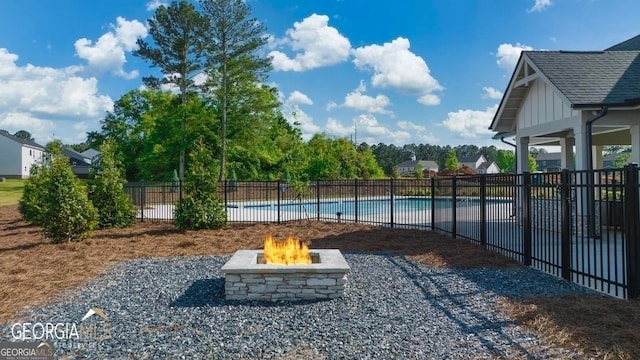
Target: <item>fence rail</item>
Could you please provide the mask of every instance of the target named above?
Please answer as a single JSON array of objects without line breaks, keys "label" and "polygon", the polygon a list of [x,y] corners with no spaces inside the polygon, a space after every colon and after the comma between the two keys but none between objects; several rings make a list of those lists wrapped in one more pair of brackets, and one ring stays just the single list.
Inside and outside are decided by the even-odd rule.
[{"label": "fence rail", "polygon": [[[640,205],[639,168],[633,164],[621,170],[563,171],[559,173],[503,175],[477,175],[415,180],[409,179],[313,181],[303,188],[293,188],[284,182],[258,182],[226,181],[219,184],[218,195],[223,200],[230,222],[284,222],[302,220],[349,222],[404,228],[432,230],[463,238],[527,265],[573,282],[622,298],[640,297]],[[181,182],[127,183],[125,188],[138,208],[138,218],[142,221],[172,221],[174,205],[185,195]]]}]

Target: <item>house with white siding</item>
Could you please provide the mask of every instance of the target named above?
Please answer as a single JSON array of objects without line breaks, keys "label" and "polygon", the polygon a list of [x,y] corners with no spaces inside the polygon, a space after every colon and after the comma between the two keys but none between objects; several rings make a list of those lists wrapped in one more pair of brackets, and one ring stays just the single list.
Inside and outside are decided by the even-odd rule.
[{"label": "house with white siding", "polygon": [[0,177],[11,178],[28,178],[31,166],[41,161],[45,152],[45,148],[35,142],[23,139],[10,134],[4,130],[0,130]]},{"label": "house with white siding", "polygon": [[458,158],[458,162],[461,167],[465,166],[474,170],[479,174],[495,174],[500,172],[499,168],[494,162],[490,162],[481,154],[477,154],[469,157],[464,157]]}]

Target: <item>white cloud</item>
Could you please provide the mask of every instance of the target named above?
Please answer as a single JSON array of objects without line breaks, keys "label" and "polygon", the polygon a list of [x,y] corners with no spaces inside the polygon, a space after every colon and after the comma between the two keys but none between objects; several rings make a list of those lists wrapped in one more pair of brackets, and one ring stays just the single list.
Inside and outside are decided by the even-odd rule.
[{"label": "white cloud", "polygon": [[350,55],[351,45],[349,40],[345,37],[335,28],[328,25],[329,17],[325,15],[312,14],[301,22],[294,22],[294,29],[287,29],[285,39],[276,39],[270,41],[271,46],[289,45],[295,53],[295,57],[291,58],[284,53],[276,50],[272,51],[269,55],[272,59],[274,70],[279,71],[295,71],[299,72],[332,65],[346,61]]},{"label": "white cloud", "polygon": [[285,104],[292,105],[313,105],[313,101],[305,94],[296,90],[294,90],[287,99],[285,103]]},{"label": "white cloud", "polygon": [[366,89],[365,83],[361,81],[359,87],[352,92],[347,94],[345,98],[344,106],[354,109],[370,113],[391,114],[392,112],[386,109],[391,103],[388,97],[384,95],[378,95],[373,97],[363,94]]},{"label": "white cloud", "polygon": [[422,143],[429,143],[431,144],[439,142],[439,139],[429,131],[428,131],[426,127],[421,125],[418,125],[412,122],[403,120],[398,122],[397,124],[400,129],[408,132],[412,134]]},{"label": "white cloud", "polygon": [[495,99],[499,100],[503,97],[503,93],[500,91],[492,87],[483,87],[483,93],[482,98],[485,99]]},{"label": "white cloud", "polygon": [[458,134],[464,138],[477,138],[481,135],[490,135],[494,133],[488,129],[495,114],[498,108],[497,103],[496,105],[489,107],[484,111],[474,110],[459,110],[456,112],[449,112],[447,118],[442,123],[443,126],[452,132]]},{"label": "white cloud", "polygon": [[535,5],[534,3],[533,7],[528,10],[530,12],[540,12],[545,10],[552,5],[552,1],[550,0],[535,0]]},{"label": "white cloud", "polygon": [[147,29],[144,24],[136,20],[129,21],[119,16],[116,20],[117,24],[111,26],[111,30],[101,36],[94,44],[91,40],[84,38],[78,39],[75,43],[76,54],[81,58],[88,61],[90,68],[100,72],[104,72],[109,71],[113,74],[128,79],[132,79],[138,76],[138,71],[136,70],[129,72],[124,71],[123,67],[126,62],[126,58],[125,53],[137,49],[136,39],[147,37]]},{"label": "white cloud", "polygon": [[405,38],[399,37],[391,42],[380,45],[371,45],[358,48],[352,51],[355,57],[353,61],[357,68],[374,70],[371,82],[374,87],[391,88],[419,94],[419,102],[425,105],[437,105],[440,101],[439,96],[433,93],[444,89],[432,75],[424,59],[410,51],[410,41]]},{"label": "white cloud", "polygon": [[365,142],[371,144],[376,144],[382,142],[389,144],[405,144],[413,137],[409,131],[402,129],[394,131],[379,123],[376,117],[370,114],[363,114],[353,119],[352,125],[343,125],[340,121],[333,118],[328,118],[327,123],[324,130],[329,134],[341,137],[356,136],[355,126],[357,125],[357,143]]},{"label": "white cloud", "polygon": [[529,46],[518,43],[514,45],[506,43],[500,45],[497,50],[496,56],[497,58],[497,65],[510,71],[514,69],[516,65],[522,51],[529,51],[534,49]]},{"label": "white cloud", "polygon": [[77,75],[84,69],[80,66],[71,66],[64,68],[41,67],[30,64],[22,66],[17,65],[18,55],[10,53],[6,48],[0,48],[0,107],[0,126],[10,131],[15,131],[23,129],[31,132],[38,141],[43,142],[50,140],[54,131],[59,130],[59,134],[65,134],[63,140],[75,139],[67,132],[73,129],[73,125],[81,121],[96,121],[113,108],[113,102],[110,97],[98,94],[98,81],[95,77],[84,78]]},{"label": "white cloud", "polygon": [[161,6],[167,6],[168,4],[168,2],[167,1],[159,0],[152,0],[148,2],[147,1],[146,8],[149,11],[154,11]]}]

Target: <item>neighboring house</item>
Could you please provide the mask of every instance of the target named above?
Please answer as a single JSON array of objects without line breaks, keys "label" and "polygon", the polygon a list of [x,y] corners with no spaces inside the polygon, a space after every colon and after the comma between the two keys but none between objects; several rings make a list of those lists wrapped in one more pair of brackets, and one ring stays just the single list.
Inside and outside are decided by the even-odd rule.
[{"label": "neighboring house", "polygon": [[[632,145],[631,162],[640,163],[640,35],[602,51],[522,51],[509,83],[489,129],[500,133],[493,138],[516,137],[517,173],[528,170],[528,150],[530,145],[555,145],[561,148],[560,168],[589,170],[595,162],[595,168],[603,168],[602,147],[608,145]],[[575,166],[573,151],[575,145]]]},{"label": "neighboring house", "polygon": [[422,168],[425,173],[432,172],[438,172],[438,166],[436,162],[428,160],[408,160],[410,161],[405,161],[395,166],[399,175],[415,175],[415,169],[416,165],[421,164]]},{"label": "neighboring house", "polygon": [[496,174],[500,172],[499,168],[495,162],[489,162],[487,161],[481,164],[480,164],[476,170],[477,173],[482,174]]},{"label": "neighboring house", "polygon": [[80,153],[80,155],[90,160],[88,161],[91,163],[93,163],[95,158],[96,159],[99,158],[100,152],[97,150],[93,149],[89,149],[85,151]]},{"label": "neighboring house", "polygon": [[538,171],[547,172],[557,172],[562,170],[561,163],[561,152],[550,152],[548,153],[539,153],[536,158],[537,168]]},{"label": "neighboring house", "polygon": [[68,158],[72,166],[72,170],[74,174],[78,177],[84,178],[89,176],[90,171],[92,168],[92,159],[86,156],[71,149],[67,148],[62,148],[62,154]]},{"label": "neighboring house", "polygon": [[465,166],[470,168],[474,170],[477,170],[480,165],[487,161],[485,157],[481,154],[477,154],[469,157],[462,157],[458,158],[458,162],[460,167]]},{"label": "neighboring house", "polygon": [[22,139],[14,136],[3,130],[0,130],[0,177],[13,178],[28,178],[31,166],[38,163],[42,160],[45,151],[44,147],[32,141]]},{"label": "neighboring house", "polygon": [[460,167],[465,166],[472,169],[477,173],[482,174],[493,174],[501,172],[497,165],[493,162],[488,162],[486,158],[481,154],[477,154],[469,157],[464,157],[458,158],[458,162]]}]

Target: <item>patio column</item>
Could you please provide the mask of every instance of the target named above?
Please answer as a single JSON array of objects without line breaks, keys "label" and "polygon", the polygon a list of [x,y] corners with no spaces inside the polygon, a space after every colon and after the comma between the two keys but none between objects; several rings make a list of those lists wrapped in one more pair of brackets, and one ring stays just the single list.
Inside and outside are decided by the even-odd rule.
[{"label": "patio column", "polygon": [[516,151],[517,165],[517,170],[516,172],[520,174],[526,171],[528,172],[529,170],[528,156],[529,152],[529,137],[517,137],[516,141],[517,147]]},{"label": "patio column", "polygon": [[632,151],[631,158],[630,162],[637,163],[635,164],[640,164],[640,125],[633,125],[630,127],[631,139]]},{"label": "patio column", "polygon": [[560,138],[561,152],[561,168],[564,169],[575,170],[574,161],[574,152],[573,148],[575,144],[575,138]]},{"label": "patio column", "polygon": [[[575,163],[575,170],[585,170],[589,169],[588,162],[588,152],[593,150],[588,148],[588,139],[587,141],[588,134],[586,130],[586,125],[582,124],[574,128],[576,156]],[[588,192],[586,187],[579,187],[575,192],[578,215],[584,216],[588,214]],[[588,184],[588,181],[586,173],[576,174],[575,181],[577,185],[584,185]],[[581,221],[581,217],[577,220]],[[582,226],[578,226],[579,229]]]},{"label": "patio column", "polygon": [[603,146],[601,145],[595,145],[593,151],[594,149],[593,158],[593,169],[602,169],[603,167]]}]

